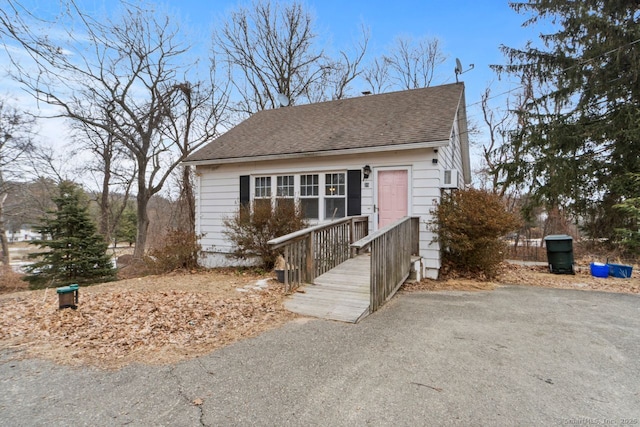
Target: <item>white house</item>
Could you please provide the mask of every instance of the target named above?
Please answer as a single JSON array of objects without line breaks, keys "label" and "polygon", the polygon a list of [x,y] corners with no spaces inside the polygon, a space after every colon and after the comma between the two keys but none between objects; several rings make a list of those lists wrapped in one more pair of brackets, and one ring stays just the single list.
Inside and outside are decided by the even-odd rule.
[{"label": "white house", "polygon": [[42,235],[38,233],[29,228],[22,228],[17,231],[10,231],[9,234],[9,239],[8,237],[9,242],[26,242],[31,241],[37,239],[42,239]]},{"label": "white house", "polygon": [[286,107],[258,112],[190,156],[185,164],[195,165],[197,180],[196,233],[202,236],[203,264],[208,267],[232,265],[238,262],[226,257],[232,247],[223,234],[223,220],[236,212],[240,205],[258,199],[287,197],[298,200],[311,222],[319,223],[350,215],[369,215],[370,232],[406,215],[420,216],[420,254],[423,258],[423,275],[436,278],[440,267],[440,250],[427,224],[442,193],[469,184],[471,180],[464,84],[456,83],[441,86],[359,97],[306,105]]}]

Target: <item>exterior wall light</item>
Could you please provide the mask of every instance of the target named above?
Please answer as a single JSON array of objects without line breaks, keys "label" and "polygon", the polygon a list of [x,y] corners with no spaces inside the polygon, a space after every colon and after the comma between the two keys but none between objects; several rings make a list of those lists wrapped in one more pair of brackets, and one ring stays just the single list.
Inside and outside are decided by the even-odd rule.
[{"label": "exterior wall light", "polygon": [[372,170],[370,166],[369,165],[365,165],[363,168],[363,175],[364,179],[367,179],[370,175]]}]

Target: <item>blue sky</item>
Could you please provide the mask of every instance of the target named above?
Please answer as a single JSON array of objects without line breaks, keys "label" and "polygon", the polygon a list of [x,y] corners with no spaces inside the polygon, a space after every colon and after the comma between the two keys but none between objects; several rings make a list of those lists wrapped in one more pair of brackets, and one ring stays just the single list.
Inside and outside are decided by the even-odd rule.
[{"label": "blue sky", "polygon": [[[454,82],[455,57],[459,58],[465,70],[469,68],[469,64],[474,64],[475,68],[461,76],[467,87],[467,102],[471,104],[480,100],[480,95],[490,82],[496,87],[505,87],[504,81],[499,82],[488,65],[501,63],[505,60],[499,49],[500,44],[516,47],[524,46],[528,40],[537,39],[540,28],[523,28],[522,24],[527,17],[515,13],[504,0],[459,0],[455,1],[413,0],[382,1],[378,0],[343,0],[308,0],[304,2],[314,14],[319,35],[324,39],[329,39],[335,49],[345,49],[357,39],[361,23],[370,28],[371,36],[368,56],[372,58],[384,52],[397,36],[427,37],[437,37],[448,59],[440,69],[440,83]],[[235,1],[172,0],[167,3],[187,20],[207,33],[225,13],[241,2]]]},{"label": "blue sky", "polygon": [[[467,85],[467,103],[477,102],[486,85],[497,80],[489,65],[503,62],[504,58],[499,50],[500,43],[515,47],[523,46],[529,40],[537,39],[540,28],[522,28],[526,16],[515,14],[506,0],[459,0],[455,1],[413,0],[382,1],[378,0],[305,0],[307,7],[315,16],[316,28],[321,39],[328,40],[335,49],[343,49],[354,43],[358,36],[361,23],[371,29],[371,39],[368,54],[369,58],[381,54],[393,41],[396,36],[403,35],[417,37],[426,36],[438,38],[448,59],[440,69],[440,83],[454,82],[455,78],[453,71],[456,57],[461,59],[465,71],[471,63],[476,67],[461,77]],[[182,21],[186,22],[192,32],[204,36],[195,42],[205,49],[209,47],[209,35],[216,24],[231,10],[239,4],[246,4],[246,1],[230,0],[165,0],[157,3],[168,6]],[[57,7],[58,0],[20,0],[23,5],[31,6],[32,11],[45,13]],[[76,0],[88,10],[108,10],[116,2],[108,0]],[[494,82],[496,86],[504,82]]]},{"label": "blue sky", "polygon": [[[523,47],[528,40],[537,40],[541,27],[523,28],[522,24],[527,17],[514,12],[505,0],[459,0],[455,1],[411,0],[382,1],[378,0],[306,0],[305,4],[315,17],[315,26],[321,42],[327,42],[334,50],[345,49],[354,44],[360,33],[361,24],[369,28],[371,37],[367,57],[371,58],[381,55],[397,36],[409,36],[417,38],[425,36],[438,38],[447,59],[437,72],[435,84],[455,82],[455,57],[460,58],[465,71],[472,63],[475,67],[459,77],[465,82],[469,120],[480,125],[481,113],[478,103],[486,87],[491,83],[493,95],[492,104],[496,106],[504,106],[507,97],[498,95],[515,86],[504,80],[498,81],[497,76],[490,70],[489,65],[503,63],[505,59],[499,49],[501,43],[513,47]],[[209,49],[211,32],[227,13],[242,2],[227,0],[168,0],[158,3],[169,7],[193,36],[195,47],[204,51]],[[37,14],[43,14],[58,7],[58,0],[20,0]],[[115,2],[108,0],[76,0],[86,10],[104,11],[113,7]],[[3,93],[13,90],[5,80],[0,86]],[[483,137],[481,133],[476,139],[481,145]],[[353,95],[358,94],[361,88],[356,86]]]}]

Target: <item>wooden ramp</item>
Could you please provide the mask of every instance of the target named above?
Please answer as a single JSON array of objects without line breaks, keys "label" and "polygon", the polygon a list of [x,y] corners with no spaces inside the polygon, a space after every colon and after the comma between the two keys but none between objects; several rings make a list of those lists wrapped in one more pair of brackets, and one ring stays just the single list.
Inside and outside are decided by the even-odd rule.
[{"label": "wooden ramp", "polygon": [[367,253],[350,259],[315,279],[313,285],[306,285],[301,288],[285,301],[285,308],[290,311],[308,316],[354,323],[369,314],[370,298],[370,257]]}]

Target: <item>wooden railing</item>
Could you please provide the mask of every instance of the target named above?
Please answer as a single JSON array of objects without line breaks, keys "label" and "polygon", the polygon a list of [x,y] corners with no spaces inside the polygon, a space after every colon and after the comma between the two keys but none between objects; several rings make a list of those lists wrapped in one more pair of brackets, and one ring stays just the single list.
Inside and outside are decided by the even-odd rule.
[{"label": "wooden railing", "polygon": [[310,283],[317,277],[335,267],[349,258],[351,251],[350,245],[368,235],[368,216],[353,216],[333,221],[327,224],[318,225],[301,230],[273,239],[268,242],[272,249],[283,248],[283,256],[285,261],[284,282],[286,292],[291,292],[303,283]]},{"label": "wooden railing", "polygon": [[351,248],[358,255],[369,249],[371,253],[370,312],[374,312],[390,298],[409,276],[411,265],[411,256],[419,254],[419,217],[406,217],[391,224],[352,244]]}]

